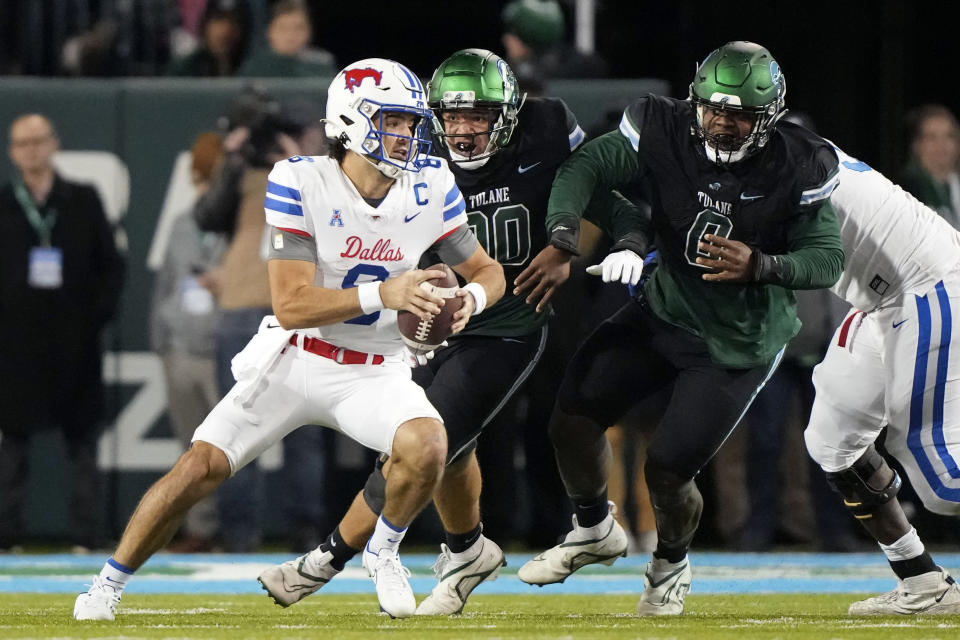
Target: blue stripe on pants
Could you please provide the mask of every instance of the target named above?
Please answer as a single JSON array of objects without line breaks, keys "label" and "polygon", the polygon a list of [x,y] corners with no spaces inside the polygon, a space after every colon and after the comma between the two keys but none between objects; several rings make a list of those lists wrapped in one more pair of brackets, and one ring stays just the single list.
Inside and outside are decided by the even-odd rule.
[{"label": "blue stripe on pants", "polygon": [[960,478],[960,469],[947,448],[943,431],[945,393],[948,371],[949,355],[952,333],[952,315],[948,296],[942,280],[936,286],[936,290],[941,313],[941,336],[938,355],[937,375],[934,399],[933,432],[933,441],[939,456],[951,478]]},{"label": "blue stripe on pants", "polygon": [[[951,488],[944,485],[927,456],[922,442],[924,398],[932,329],[930,303],[926,296],[916,296],[919,332],[910,411],[910,422],[907,441],[908,446],[927,482],[936,495],[945,500],[960,502],[960,488]],[[952,321],[949,305],[943,283],[939,282],[936,288],[941,310],[941,336],[938,348],[937,368],[932,410],[933,416],[932,434],[936,452],[952,477],[956,477],[957,465],[947,450],[943,434],[943,421],[946,379]]]}]

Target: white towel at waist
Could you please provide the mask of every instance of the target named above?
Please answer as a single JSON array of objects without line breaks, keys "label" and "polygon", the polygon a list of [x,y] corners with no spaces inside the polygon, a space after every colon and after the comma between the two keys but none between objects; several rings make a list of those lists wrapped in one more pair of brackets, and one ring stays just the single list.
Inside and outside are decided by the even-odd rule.
[{"label": "white towel at waist", "polygon": [[241,405],[247,404],[254,394],[266,374],[274,365],[295,331],[283,329],[272,314],[263,318],[257,333],[244,348],[231,361],[231,371],[237,383],[237,392],[236,401]]}]

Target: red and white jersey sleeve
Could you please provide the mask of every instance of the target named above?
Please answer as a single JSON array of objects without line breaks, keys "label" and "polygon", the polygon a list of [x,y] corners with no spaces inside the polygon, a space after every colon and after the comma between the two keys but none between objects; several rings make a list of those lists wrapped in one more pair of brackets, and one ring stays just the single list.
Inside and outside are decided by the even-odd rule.
[{"label": "red and white jersey sleeve", "polygon": [[837,149],[840,174],[839,185],[830,197],[840,223],[846,262],[840,280],[830,289],[863,312],[898,303],[903,294],[923,295],[960,262],[960,235],[934,211],[866,164]]},{"label": "red and white jersey sleeve", "polygon": [[[416,268],[421,255],[435,242],[466,222],[465,204],[445,161],[429,157],[419,173],[405,172],[392,186],[383,200],[375,207],[365,201],[334,159],[318,157],[293,157],[278,163],[270,174],[265,204],[268,223],[314,239],[317,253],[315,285],[331,289],[346,289],[371,281],[384,281]],[[402,344],[396,324],[396,311],[387,309],[340,323],[309,329],[305,333],[344,348],[376,354],[393,355],[400,352]]]},{"label": "red and white jersey sleeve", "polygon": [[467,223],[466,208],[465,201],[459,188],[456,184],[453,174],[448,169],[445,161],[440,159],[446,178],[441,187],[443,195],[443,232],[441,238],[451,234],[454,230]]}]

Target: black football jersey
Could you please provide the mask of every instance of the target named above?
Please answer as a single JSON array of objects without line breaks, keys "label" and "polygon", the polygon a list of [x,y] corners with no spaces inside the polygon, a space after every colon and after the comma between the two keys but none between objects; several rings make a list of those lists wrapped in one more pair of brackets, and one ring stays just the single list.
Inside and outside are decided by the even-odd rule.
[{"label": "black football jersey", "polygon": [[630,120],[640,132],[639,158],[642,174],[642,190],[649,199],[652,209],[659,214],[652,217],[661,259],[683,273],[698,278],[705,270],[694,263],[700,255],[697,245],[704,232],[726,236],[771,254],[787,253],[787,221],[801,213],[803,202],[818,203],[817,188],[821,185],[830,190],[835,183],[828,179],[837,169],[836,155],[824,140],[802,128],[780,128],[773,135],[763,152],[733,164],[719,165],[707,159],[701,141],[690,133],[695,115],[691,102],[652,96],[632,103],[626,112]]},{"label": "black football jersey", "polygon": [[[469,171],[454,162],[449,163],[465,202],[468,222],[487,253],[503,266],[507,285],[504,296],[498,302],[470,321],[463,334],[503,336],[525,335],[539,328],[547,319],[547,313],[536,313],[535,306],[525,303],[525,296],[513,296],[513,281],[547,243],[545,224],[547,204],[555,171],[582,140],[584,135],[573,115],[561,100],[550,98],[528,98],[519,113],[517,125],[509,143],[481,167]],[[438,140],[435,150],[445,149]]]}]

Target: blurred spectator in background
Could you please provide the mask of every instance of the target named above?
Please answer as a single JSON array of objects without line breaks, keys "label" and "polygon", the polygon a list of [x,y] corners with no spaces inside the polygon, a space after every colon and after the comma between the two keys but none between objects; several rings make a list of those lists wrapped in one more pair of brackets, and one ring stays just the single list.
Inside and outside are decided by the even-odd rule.
[{"label": "blurred spectator in background", "polygon": [[171,57],[179,58],[197,48],[197,41],[206,41],[206,55],[199,52],[179,61],[177,65],[200,68],[192,73],[181,71],[174,75],[226,75],[218,69],[218,63],[234,72],[240,59],[230,62],[234,36],[232,27],[227,27],[221,18],[235,13],[245,42],[254,8],[259,14],[268,0],[49,0],[41,2],[32,0],[3,0],[0,4],[0,72],[28,75],[123,76],[156,76],[168,68]]},{"label": "blurred spectator in background", "polygon": [[61,0],[57,2],[30,0],[1,0],[0,5],[0,73],[49,76],[61,74],[61,52],[68,38],[92,27],[100,16],[88,0]]},{"label": "blurred spectator in background", "polygon": [[106,541],[96,539],[102,507],[98,492],[97,443],[100,432],[103,394],[101,332],[116,310],[122,285],[124,266],[95,188],[70,182],[57,175],[51,161],[60,144],[49,119],[39,114],[26,114],[14,120],[9,131],[9,156],[17,171],[0,191],[0,356],[0,433],[0,549],[17,544],[23,531],[22,512],[26,489],[29,438],[43,425],[51,422],[62,431],[68,452],[72,543],[89,548],[103,548]]},{"label": "blurred spectator in background", "polygon": [[935,210],[955,228],[960,229],[960,162],[960,127],[954,114],[945,106],[937,104],[928,104],[919,107],[908,113],[906,118],[910,148],[910,156],[901,179],[901,186],[927,205]]},{"label": "blurred spectator in background", "polygon": [[179,10],[180,24],[177,30],[184,33],[186,37],[192,39],[195,46],[198,43],[202,34],[202,24],[207,5],[207,0],[177,0],[177,5]]},{"label": "blurred spectator in background", "polygon": [[[323,152],[318,112],[315,105],[304,103],[282,105],[262,92],[251,88],[244,91],[232,105],[225,119],[222,166],[213,179],[209,190],[199,198],[193,213],[200,230],[229,233],[229,243],[218,268],[208,273],[221,310],[221,319],[216,331],[217,380],[221,398],[234,384],[230,361],[257,331],[263,316],[273,313],[265,257],[267,239],[264,205],[268,174],[275,162],[297,155],[317,155]],[[290,481],[281,509],[286,513],[291,532],[291,545],[298,548],[315,548],[325,527],[323,429],[299,429],[282,440]],[[262,475],[257,465],[248,465],[219,487],[217,495],[220,518],[220,536],[225,552],[245,552],[255,550],[261,542],[260,512],[262,500]]]},{"label": "blurred spectator in background", "polygon": [[505,6],[502,15],[504,30],[502,40],[506,53],[506,58],[518,77],[520,83],[531,95],[542,94],[543,81],[555,78],[570,78],[603,77],[607,75],[607,65],[598,55],[581,53],[564,40],[566,25],[564,15],[557,0],[514,0]]},{"label": "blurred spectator in background", "polygon": [[169,61],[171,36],[180,20],[177,0],[156,0],[120,1],[93,3],[80,0],[62,0],[53,3],[45,2],[36,5],[59,6],[61,11],[53,10],[55,15],[63,15],[64,10],[72,8],[78,16],[84,16],[83,25],[63,43],[59,61],[62,72],[72,75],[93,76],[151,76],[161,74]]},{"label": "blurred spectator in background", "polygon": [[234,76],[244,60],[250,40],[251,19],[248,5],[241,0],[209,0],[201,25],[201,44],[195,51],[172,61],[167,71],[168,75],[200,77],[209,76]]},{"label": "blurred spectator in background", "polygon": [[339,70],[332,54],[326,50],[310,47],[312,35],[312,27],[307,6],[303,0],[279,0],[272,8],[271,18],[266,33],[266,44],[255,50],[242,66],[238,75],[260,77],[333,77]]},{"label": "blurred spectator in background", "polygon": [[[215,336],[219,315],[207,272],[218,263],[225,247],[224,234],[200,231],[190,212],[184,212],[173,225],[165,258],[155,280],[150,323],[151,346],[163,361],[167,394],[167,412],[173,433],[188,448],[194,431],[221,398],[217,384],[215,352]],[[218,528],[218,518],[215,497],[211,495],[195,505],[185,519],[180,538],[169,549],[178,552],[210,551]],[[199,196],[207,190],[214,167],[220,156],[222,140],[220,134],[208,132],[196,137],[191,150],[191,178]]]}]

